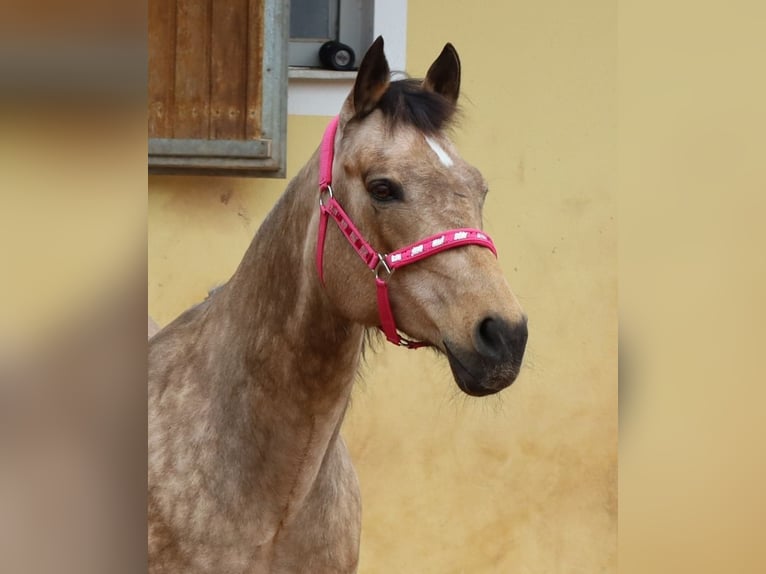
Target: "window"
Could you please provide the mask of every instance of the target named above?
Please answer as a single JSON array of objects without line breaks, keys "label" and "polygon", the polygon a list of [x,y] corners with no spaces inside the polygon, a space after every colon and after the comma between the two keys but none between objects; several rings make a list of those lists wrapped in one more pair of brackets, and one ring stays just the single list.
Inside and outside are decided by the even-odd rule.
[{"label": "window", "polygon": [[[283,177],[285,172],[286,114],[329,116],[337,113],[353,84],[355,72],[317,69],[319,47],[330,38],[352,46],[358,64],[371,41],[378,35],[385,36],[387,57],[392,71],[403,71],[405,67],[407,0],[202,0],[149,0],[148,46],[149,50],[149,173],[197,173]],[[288,67],[288,53],[308,53],[310,67]],[[287,8],[291,3],[293,42],[288,41],[290,27]]]},{"label": "window", "polygon": [[290,0],[290,39],[288,56],[289,66],[295,66],[319,68],[321,64],[319,57],[319,49],[326,41],[335,40],[349,46],[356,56],[354,68],[357,67],[367,47],[373,41],[373,14],[374,2],[367,0]]},{"label": "window", "polygon": [[[367,48],[378,34],[384,36],[386,56],[393,72],[405,71],[407,28],[407,0],[356,0],[348,4],[357,6],[368,23],[365,33],[364,26],[357,32],[360,38],[358,46],[341,30],[338,37],[343,43],[353,46],[357,67]],[[318,115],[327,116],[336,114],[353,85],[356,72],[336,71],[314,68],[298,67],[292,60],[289,72],[288,111],[289,115]],[[291,27],[295,24],[296,39],[291,38],[291,51],[295,53],[294,44],[312,41],[307,38],[301,39],[296,35],[314,33],[315,50],[312,54],[314,65],[319,66],[318,51],[322,43],[333,37],[329,36],[319,36],[319,25],[315,23],[296,23],[298,8],[305,1],[291,0]],[[308,4],[334,4],[339,6],[339,25],[343,27],[342,6],[347,0],[335,0],[331,3],[324,0],[312,0]],[[327,22],[333,22],[329,6]]]},{"label": "window", "polygon": [[149,0],[148,46],[149,50],[149,169],[151,173],[196,173],[284,177],[285,153],[287,66],[286,58],[288,14],[284,0]]}]

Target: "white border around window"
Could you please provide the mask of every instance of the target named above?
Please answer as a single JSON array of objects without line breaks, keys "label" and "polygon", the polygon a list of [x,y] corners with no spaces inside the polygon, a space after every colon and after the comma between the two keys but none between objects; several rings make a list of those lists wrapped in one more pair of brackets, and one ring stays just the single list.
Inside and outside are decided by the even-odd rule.
[{"label": "white border around window", "polygon": [[[313,115],[328,116],[337,114],[343,102],[353,86],[355,73],[351,72],[340,73],[335,72],[290,70],[288,82],[288,115]],[[374,0],[374,13],[373,38],[382,35],[385,40],[385,52],[392,72],[404,72],[406,67],[407,9],[407,0]],[[363,53],[356,56],[361,59]]]}]

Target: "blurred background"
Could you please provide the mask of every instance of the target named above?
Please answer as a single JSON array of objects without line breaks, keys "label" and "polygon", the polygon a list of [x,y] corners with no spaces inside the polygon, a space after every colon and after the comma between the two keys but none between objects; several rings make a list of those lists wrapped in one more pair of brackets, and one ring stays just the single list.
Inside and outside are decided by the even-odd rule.
[{"label": "blurred background", "polygon": [[[459,395],[446,365],[427,351],[414,354],[383,346],[366,365],[343,430],[361,479],[364,513],[361,572],[617,572],[653,572],[762,572],[766,562],[760,518],[764,512],[763,369],[758,361],[764,338],[764,149],[766,85],[763,67],[765,8],[757,2],[585,2],[489,2],[467,8],[464,2],[408,1],[402,68],[421,76],[446,41],[455,43],[463,63],[463,119],[453,138],[464,156],[482,170],[490,184],[485,226],[498,243],[501,266],[531,319],[527,363],[517,383],[499,396],[479,401]],[[228,277],[287,180],[177,176],[147,177],[146,16],[143,5],[78,2],[4,3],[0,34],[0,228],[2,272],[0,327],[0,572],[134,572],[145,568],[145,312],[163,325]],[[295,174],[317,145],[330,111],[293,109],[287,124],[287,176]],[[617,435],[618,308],[619,312],[620,439]]]}]

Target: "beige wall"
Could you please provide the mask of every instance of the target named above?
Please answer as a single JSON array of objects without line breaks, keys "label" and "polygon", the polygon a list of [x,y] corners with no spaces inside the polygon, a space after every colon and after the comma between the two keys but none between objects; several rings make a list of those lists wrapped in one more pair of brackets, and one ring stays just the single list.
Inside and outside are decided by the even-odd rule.
[{"label": "beige wall", "polygon": [[[408,72],[421,76],[446,41],[456,44],[463,63],[463,120],[454,137],[464,156],[482,170],[491,187],[485,213],[486,228],[496,241],[504,271],[531,320],[527,364],[515,386],[497,396],[476,400],[459,394],[445,361],[426,351],[416,353],[387,346],[369,360],[343,429],[362,484],[364,511],[361,573],[616,572],[617,363],[615,174],[616,162],[616,7],[610,2],[553,3],[488,1],[471,7],[459,1],[410,0],[408,28]],[[283,181],[189,177],[151,177],[149,185],[149,311],[161,325],[203,298],[209,288],[228,279],[264,216],[287,183]],[[295,174],[317,145],[327,118],[291,117],[288,123],[288,174]]]}]

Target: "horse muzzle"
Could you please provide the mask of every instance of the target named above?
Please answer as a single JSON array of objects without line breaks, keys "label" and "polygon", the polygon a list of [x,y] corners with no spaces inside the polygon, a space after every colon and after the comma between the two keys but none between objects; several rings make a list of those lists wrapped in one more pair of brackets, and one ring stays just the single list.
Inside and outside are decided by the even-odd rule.
[{"label": "horse muzzle", "polygon": [[528,335],[526,318],[519,322],[513,324],[497,316],[488,316],[477,322],[472,337],[473,349],[463,348],[446,340],[443,341],[446,355],[457,384],[462,391],[471,396],[484,396],[496,393],[511,385],[519,375]]}]

